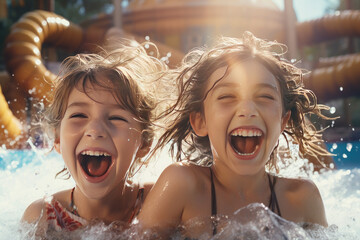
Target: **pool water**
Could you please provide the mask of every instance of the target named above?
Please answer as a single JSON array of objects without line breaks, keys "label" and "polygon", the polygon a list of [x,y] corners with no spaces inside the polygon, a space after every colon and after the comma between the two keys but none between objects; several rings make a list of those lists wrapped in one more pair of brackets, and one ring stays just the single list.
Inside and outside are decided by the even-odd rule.
[{"label": "pool water", "polygon": [[[332,144],[327,146],[334,153],[341,153],[335,160],[337,169],[320,173],[311,174],[301,171],[307,163],[298,160],[296,164],[284,168],[280,173],[286,176],[305,176],[313,180],[319,188],[325,205],[327,217],[330,227],[326,229],[318,228],[311,232],[305,232],[298,226],[283,219],[278,220],[278,216],[274,215],[264,207],[258,204],[253,205],[239,211],[249,211],[253,208],[257,209],[261,214],[254,215],[254,219],[246,224],[236,220],[230,221],[228,227],[213,239],[234,238],[240,234],[244,237],[254,236],[257,240],[261,235],[261,239],[273,239],[267,237],[259,223],[265,219],[274,225],[270,230],[275,234],[292,238],[303,239],[360,239],[360,180],[359,155],[359,143],[352,143],[351,147],[345,143],[336,143],[336,146]],[[26,207],[35,200],[63,189],[71,188],[75,183],[71,180],[55,179],[55,174],[63,168],[63,161],[57,153],[35,148],[31,150],[8,150],[0,148],[0,204],[0,239],[22,239],[22,234],[19,230],[19,221]],[[77,239],[114,239],[114,234],[107,226],[98,225],[77,234]],[[170,162],[169,157],[161,155],[158,160],[138,177],[140,181],[156,180],[161,172]],[[131,239],[134,233],[123,233],[119,238]],[[174,239],[181,239],[181,237],[174,236]],[[202,239],[209,239],[208,235]]]}]

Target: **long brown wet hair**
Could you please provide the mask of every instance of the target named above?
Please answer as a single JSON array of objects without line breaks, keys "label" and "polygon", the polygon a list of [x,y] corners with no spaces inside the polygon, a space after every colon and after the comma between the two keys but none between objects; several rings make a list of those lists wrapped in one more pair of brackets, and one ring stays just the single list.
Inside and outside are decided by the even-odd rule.
[{"label": "long brown wet hair", "polygon": [[[190,114],[198,112],[203,114],[203,103],[209,92],[227,73],[222,77],[207,91],[209,77],[218,69],[222,67],[228,67],[232,64],[250,60],[258,62],[274,75],[280,86],[283,105],[283,115],[289,111],[291,115],[283,134],[286,140],[288,135],[299,147],[299,157],[311,156],[320,161],[318,157],[332,155],[319,144],[322,140],[320,131],[316,130],[314,126],[306,117],[313,114],[323,119],[332,119],[323,115],[320,111],[329,109],[324,105],[318,104],[315,94],[310,90],[305,88],[303,82],[303,70],[281,57],[286,53],[286,46],[276,42],[259,39],[249,32],[245,32],[241,39],[224,37],[217,40],[213,47],[193,50],[186,55],[180,67],[172,72],[177,85],[177,93],[172,105],[162,115],[166,123],[166,127],[155,148],[160,149],[169,144],[171,154],[177,161],[186,160],[202,165],[208,165],[212,163],[212,157],[210,143],[208,136],[202,137],[196,135],[190,124]],[[270,168],[276,167],[276,159],[271,157],[266,165]]]},{"label": "long brown wet hair", "polygon": [[[114,43],[105,47],[102,51],[96,54],[78,54],[67,58],[62,62],[60,73],[53,86],[54,92],[53,97],[49,106],[45,111],[43,121],[47,130],[53,140],[59,138],[58,131],[63,117],[65,113],[68,100],[71,91],[75,88],[87,94],[87,89],[89,85],[93,87],[111,92],[118,103],[126,110],[130,112],[134,115],[136,120],[140,122],[142,127],[142,146],[151,145],[154,137],[154,112],[156,108],[156,82],[166,73],[167,67],[163,62],[158,59],[157,50],[156,46],[148,42],[142,44],[132,41],[123,39],[121,42]],[[146,162],[141,159],[136,159],[129,171],[129,175],[133,175],[138,167]],[[151,45],[155,51],[155,56],[150,56],[144,47]],[[56,175],[62,174],[67,175],[66,167]],[[105,83],[103,79],[107,79]]]}]

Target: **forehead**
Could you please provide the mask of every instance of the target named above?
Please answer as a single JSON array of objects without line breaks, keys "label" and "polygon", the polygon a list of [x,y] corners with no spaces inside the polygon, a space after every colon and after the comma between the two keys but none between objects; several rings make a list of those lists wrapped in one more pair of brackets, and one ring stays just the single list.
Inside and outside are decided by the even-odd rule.
[{"label": "forehead", "polygon": [[113,83],[105,76],[101,74],[95,74],[95,81],[91,81],[89,77],[84,77],[77,82],[75,86],[70,92],[69,97],[69,101],[80,99],[84,99],[89,98],[94,101],[99,102],[105,102],[103,103],[109,102],[113,103],[117,101],[114,96],[114,90]]},{"label": "forehead", "polygon": [[254,60],[246,60],[239,62],[235,62],[228,65],[220,68],[214,71],[211,75],[208,82],[207,90],[223,86],[228,86],[230,83],[234,85],[242,86],[263,85],[267,85],[272,86],[277,89],[279,89],[279,84],[274,75],[264,66],[260,63]]}]

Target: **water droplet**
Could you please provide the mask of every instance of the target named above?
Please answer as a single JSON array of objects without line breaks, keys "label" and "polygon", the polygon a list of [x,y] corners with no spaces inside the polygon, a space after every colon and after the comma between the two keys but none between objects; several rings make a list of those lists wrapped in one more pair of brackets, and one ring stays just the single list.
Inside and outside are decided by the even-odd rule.
[{"label": "water droplet", "polygon": [[330,113],[333,114],[336,112],[336,108],[335,107],[331,107],[330,109]]},{"label": "water droplet", "polygon": [[147,50],[149,48],[149,44],[145,44],[144,48],[145,47]]},{"label": "water droplet", "polygon": [[343,138],[340,138],[340,141],[343,141]]},{"label": "water droplet", "polygon": [[338,88],[341,90],[339,91],[343,91],[343,87]]},{"label": "water droplet", "polygon": [[337,147],[338,147],[336,143],[335,142],[332,146],[332,149],[337,149]]},{"label": "water droplet", "polygon": [[352,144],[351,143],[347,143],[346,148],[348,152],[351,152],[352,146]]},{"label": "water droplet", "polygon": [[335,127],[334,126],[335,121],[332,121],[331,123],[331,127]]},{"label": "water droplet", "polygon": [[347,157],[347,155],[345,153],[341,156],[346,159]]},{"label": "water droplet", "polygon": [[130,139],[128,139],[128,142],[130,142]]},{"label": "water droplet", "polygon": [[150,40],[150,37],[149,36],[145,36],[145,40],[148,41]]},{"label": "water droplet", "polygon": [[352,131],[355,131],[354,127],[353,129],[352,127]]}]

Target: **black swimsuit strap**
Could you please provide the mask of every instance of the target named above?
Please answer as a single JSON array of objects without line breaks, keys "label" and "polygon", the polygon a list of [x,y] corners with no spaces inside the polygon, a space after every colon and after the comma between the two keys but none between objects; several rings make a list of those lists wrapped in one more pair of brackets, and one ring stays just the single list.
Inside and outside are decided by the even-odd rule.
[{"label": "black swimsuit strap", "polygon": [[[216,222],[217,209],[216,194],[214,181],[213,172],[211,168],[209,168],[210,172],[211,190],[211,213],[213,229],[213,235],[216,235],[217,231],[217,220]],[[275,214],[275,210],[277,210],[279,216],[281,217],[281,214],[274,187],[275,187],[276,182],[277,178],[274,176],[272,182],[270,174],[266,174],[268,175],[269,185],[271,192],[269,206],[268,206]]]},{"label": "black swimsuit strap", "polygon": [[266,174],[268,175],[269,185],[271,191],[270,202],[269,200],[269,205],[268,207],[275,213],[276,213],[275,210],[277,210],[279,216],[281,217],[281,214],[279,206],[276,195],[274,187],[275,187],[276,182],[277,178],[274,176],[273,175],[273,180],[272,182],[270,174]]},{"label": "black swimsuit strap", "polygon": [[211,168],[209,168],[210,172],[211,188],[211,214],[213,229],[213,235],[216,235],[217,231],[217,220],[216,222],[217,208],[216,197],[215,186],[213,176],[213,172]]}]

